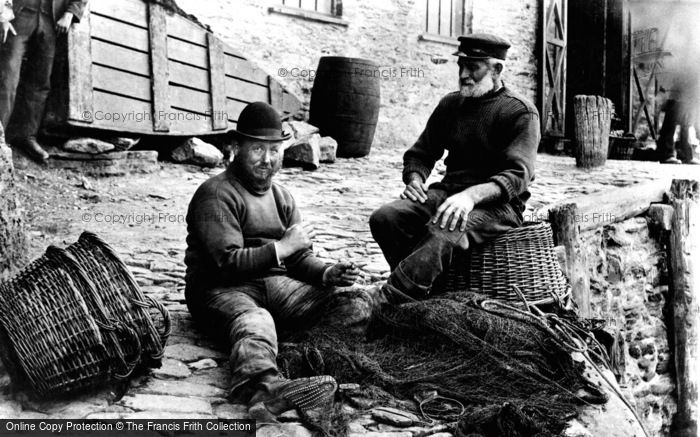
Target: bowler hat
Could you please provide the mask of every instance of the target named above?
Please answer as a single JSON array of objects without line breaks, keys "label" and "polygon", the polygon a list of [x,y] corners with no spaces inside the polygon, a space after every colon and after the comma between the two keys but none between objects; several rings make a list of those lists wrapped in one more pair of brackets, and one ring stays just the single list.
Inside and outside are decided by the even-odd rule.
[{"label": "bowler hat", "polygon": [[283,132],[280,117],[276,110],[270,104],[263,102],[254,102],[247,105],[240,114],[238,119],[237,126],[234,132],[241,137],[267,141],[282,141],[291,138],[291,133]]},{"label": "bowler hat", "polygon": [[493,58],[505,60],[508,49],[511,45],[507,40],[494,35],[483,33],[477,33],[458,37],[460,44],[457,52],[452,54],[456,56],[477,59],[482,59]]}]

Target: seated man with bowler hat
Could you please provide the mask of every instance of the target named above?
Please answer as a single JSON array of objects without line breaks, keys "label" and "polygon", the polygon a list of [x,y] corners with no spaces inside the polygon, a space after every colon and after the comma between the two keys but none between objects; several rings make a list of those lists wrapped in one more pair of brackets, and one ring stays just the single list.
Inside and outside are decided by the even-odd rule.
[{"label": "seated man with bowler hat", "polygon": [[[540,124],[538,112],[531,102],[505,85],[501,77],[510,45],[505,39],[489,34],[473,34],[459,37],[460,45],[456,53],[459,70],[459,90],[443,97],[429,118],[424,130],[413,146],[404,153],[403,180],[406,185],[400,199],[384,205],[374,212],[370,219],[370,228],[392,270],[386,285],[373,291],[380,300],[399,301],[424,298],[430,294],[434,284],[450,263],[454,248],[466,249],[471,245],[483,243],[522,224],[525,203],[530,196],[528,185],[533,180],[536,154],[540,137]],[[446,151],[446,173],[442,181],[427,187],[426,181],[436,163]]]},{"label": "seated man with bowler hat", "polygon": [[205,181],[194,194],[187,213],[186,300],[191,314],[204,328],[221,337],[229,345],[232,380],[230,399],[248,403],[251,417],[272,422],[276,416],[292,408],[313,408],[331,400],[336,388],[335,380],[329,376],[289,380],[283,378],[277,368],[277,330],[301,329],[334,312],[329,308],[330,298],[342,292],[334,287],[353,285],[360,271],[351,263],[345,262],[329,265],[316,258],[311,249],[314,230],[304,224],[290,192],[272,181],[282,164],[283,153],[282,144],[291,135],[283,133],[279,114],[268,103],[256,102],[248,105],[239,116],[233,160],[225,171]]}]

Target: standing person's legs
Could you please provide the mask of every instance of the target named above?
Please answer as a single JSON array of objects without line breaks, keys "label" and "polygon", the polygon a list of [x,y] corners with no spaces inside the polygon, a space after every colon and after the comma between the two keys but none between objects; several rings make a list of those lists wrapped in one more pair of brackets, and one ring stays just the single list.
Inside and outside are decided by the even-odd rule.
[{"label": "standing person's legs", "polygon": [[415,202],[409,199],[397,200],[384,205],[372,213],[370,217],[370,228],[374,239],[380,247],[392,271],[396,268],[401,261],[410,254],[412,249],[427,232],[426,225],[446,196],[445,190],[429,189],[428,194],[428,200],[424,203]]},{"label": "standing person's legs", "polygon": [[665,112],[664,119],[657,141],[657,152],[659,160],[662,162],[675,157],[675,151],[674,138],[676,127],[679,122],[680,113],[679,112],[680,106],[678,102],[674,100],[668,100],[665,106]]},{"label": "standing person's legs", "polygon": [[680,136],[677,151],[677,158],[684,162],[690,162],[693,158],[693,153],[691,141],[690,136],[690,130],[691,126],[686,118],[684,119],[681,124]]},{"label": "standing person's legs", "polygon": [[11,120],[12,137],[22,139],[36,136],[43,118],[45,105],[51,86],[50,80],[54,61],[56,46],[56,36],[54,27],[50,18],[44,14],[40,14],[38,27],[29,41],[27,63],[25,67],[25,73],[20,82],[17,91],[16,103]]},{"label": "standing person's legs", "polygon": [[15,20],[12,23],[15,28],[17,35],[8,34],[6,43],[0,43],[0,121],[7,134],[7,129],[13,110],[15,104],[18,85],[20,81],[20,75],[23,59],[28,48],[30,38],[34,31],[36,26],[36,18],[31,18],[32,14],[25,12],[19,11]]},{"label": "standing person's legs", "polygon": [[453,249],[458,247],[465,250],[472,244],[482,244],[522,224],[522,216],[509,204],[500,204],[475,208],[468,216],[466,229],[463,233],[458,229],[450,232],[447,228],[441,229],[438,224],[429,224],[427,235],[415,246],[410,254],[400,262],[387,281],[388,292],[396,291],[406,294],[414,298],[424,298],[429,294],[435,279],[445,271],[451,260]]}]

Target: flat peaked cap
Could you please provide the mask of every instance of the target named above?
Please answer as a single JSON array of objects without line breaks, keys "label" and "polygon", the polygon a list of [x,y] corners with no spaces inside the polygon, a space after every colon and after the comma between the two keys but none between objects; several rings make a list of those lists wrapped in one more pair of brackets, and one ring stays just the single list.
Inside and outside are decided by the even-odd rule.
[{"label": "flat peaked cap", "polygon": [[505,60],[508,49],[511,45],[508,41],[500,37],[491,34],[481,33],[476,33],[458,37],[460,44],[457,52],[452,55],[463,57],[478,59],[494,58],[498,59]]}]

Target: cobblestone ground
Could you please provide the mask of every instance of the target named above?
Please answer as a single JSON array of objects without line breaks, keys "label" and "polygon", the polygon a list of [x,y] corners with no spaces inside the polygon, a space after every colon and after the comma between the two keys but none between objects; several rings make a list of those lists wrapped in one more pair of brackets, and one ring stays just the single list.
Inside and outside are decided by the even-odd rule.
[{"label": "cobblestone ground", "polygon": [[[86,178],[71,172],[43,169],[21,160],[16,160],[20,194],[29,224],[32,258],[39,256],[49,244],[64,246],[74,242],[83,230],[95,231],[117,250],[132,270],[145,293],[163,302],[173,317],[173,330],[162,367],[132,381],[126,395],[118,399],[113,391],[105,390],[62,401],[38,402],[21,393],[13,393],[9,388],[9,376],[0,377],[0,418],[245,418],[245,407],[226,402],[224,396],[228,381],[227,356],[193,328],[184,301],[184,256],[186,228],[184,218],[189,200],[198,185],[221,169],[204,170],[194,167],[163,163],[160,173],[104,178]],[[276,180],[293,192],[306,221],[317,223],[320,233],[314,244],[318,255],[329,260],[349,259],[366,263],[361,281],[364,285],[387,277],[388,268],[377,245],[372,240],[367,223],[370,213],[384,202],[397,197],[401,190],[401,154],[399,150],[378,149],[367,158],[342,160],[313,172],[285,168]],[[575,195],[595,192],[614,186],[624,186],[654,178],[675,176],[700,178],[700,168],[687,166],[665,166],[649,162],[609,161],[605,167],[589,172],[576,169],[572,158],[540,155],[538,159],[537,179],[532,188],[533,196],[528,208],[534,211],[546,204]],[[408,437],[421,434],[418,428],[405,430],[377,424],[368,413],[352,424],[350,432],[377,436]],[[288,414],[282,426],[267,426],[260,429],[258,435],[310,435],[294,414]]]}]

